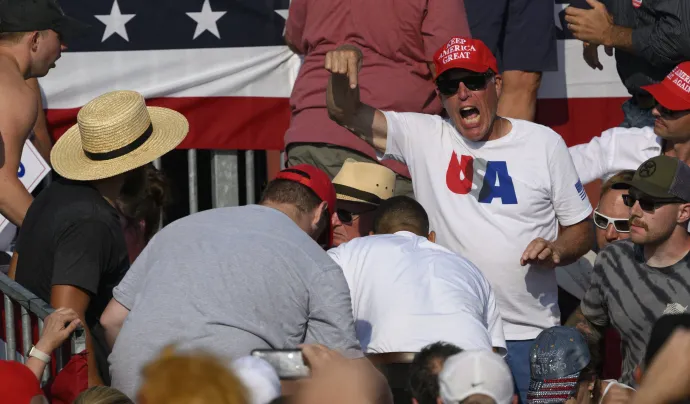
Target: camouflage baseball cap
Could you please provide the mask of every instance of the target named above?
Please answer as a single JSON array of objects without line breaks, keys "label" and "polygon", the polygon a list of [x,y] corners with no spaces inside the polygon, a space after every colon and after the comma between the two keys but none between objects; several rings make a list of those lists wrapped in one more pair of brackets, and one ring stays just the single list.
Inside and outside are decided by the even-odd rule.
[{"label": "camouflage baseball cap", "polygon": [[641,164],[630,181],[622,181],[612,187],[617,189],[626,188],[633,188],[653,198],[664,200],[682,200],[686,202],[690,202],[690,166],[676,158],[663,155],[649,159]]}]

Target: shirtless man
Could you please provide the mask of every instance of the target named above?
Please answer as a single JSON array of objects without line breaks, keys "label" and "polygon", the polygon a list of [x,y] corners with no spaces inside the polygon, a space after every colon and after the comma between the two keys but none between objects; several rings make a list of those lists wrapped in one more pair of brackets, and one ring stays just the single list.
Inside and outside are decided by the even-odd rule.
[{"label": "shirtless man", "polygon": [[54,0],[40,0],[32,1],[6,0],[0,3],[0,213],[15,225],[20,226],[33,198],[18,178],[17,174],[24,144],[36,123],[39,105],[35,90],[30,87],[26,80],[32,78],[45,76],[65,49],[64,40],[77,34],[87,26],[66,16]]}]

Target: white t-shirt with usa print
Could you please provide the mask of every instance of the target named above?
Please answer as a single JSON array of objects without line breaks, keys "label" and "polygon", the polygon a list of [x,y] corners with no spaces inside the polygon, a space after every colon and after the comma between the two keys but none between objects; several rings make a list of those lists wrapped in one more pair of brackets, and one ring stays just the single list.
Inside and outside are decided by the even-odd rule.
[{"label": "white t-shirt with usa print", "polygon": [[537,237],[555,241],[558,233],[558,224],[569,226],[586,219],[593,210],[580,181],[565,143],[559,135],[547,127],[522,120],[509,119],[513,128],[505,137],[487,142],[472,142],[462,137],[450,122],[438,116],[414,113],[383,112],[387,120],[388,140],[384,158],[392,158],[406,163],[411,173],[415,197],[424,207],[437,234],[437,242],[471,261],[484,273],[494,289],[503,320],[506,340],[526,340],[535,338],[542,330],[559,324],[560,315],[557,300],[557,287],[555,271],[534,266],[520,266],[520,258],[528,244]]}]

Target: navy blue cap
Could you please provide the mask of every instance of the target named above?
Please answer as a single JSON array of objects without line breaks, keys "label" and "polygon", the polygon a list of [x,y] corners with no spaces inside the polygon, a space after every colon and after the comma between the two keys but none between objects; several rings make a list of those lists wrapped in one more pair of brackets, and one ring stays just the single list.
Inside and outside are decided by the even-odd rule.
[{"label": "navy blue cap", "polygon": [[56,0],[2,0],[0,3],[0,32],[24,32],[41,31],[51,29],[58,33],[63,40],[70,40],[83,34],[90,26],[75,19],[65,15],[62,9],[59,5]]}]

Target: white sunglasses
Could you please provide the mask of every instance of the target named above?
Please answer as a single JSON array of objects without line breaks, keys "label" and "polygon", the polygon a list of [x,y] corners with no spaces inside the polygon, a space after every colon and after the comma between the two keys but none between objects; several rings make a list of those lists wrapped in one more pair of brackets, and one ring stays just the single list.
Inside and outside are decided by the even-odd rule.
[{"label": "white sunglasses", "polygon": [[630,233],[630,223],[628,218],[612,218],[602,214],[595,210],[593,216],[594,222],[597,227],[601,229],[606,230],[611,223],[617,232],[622,233]]}]

